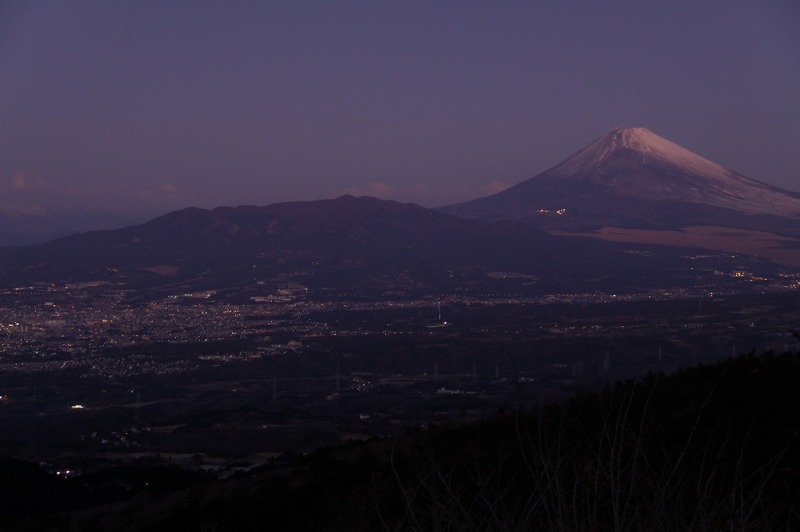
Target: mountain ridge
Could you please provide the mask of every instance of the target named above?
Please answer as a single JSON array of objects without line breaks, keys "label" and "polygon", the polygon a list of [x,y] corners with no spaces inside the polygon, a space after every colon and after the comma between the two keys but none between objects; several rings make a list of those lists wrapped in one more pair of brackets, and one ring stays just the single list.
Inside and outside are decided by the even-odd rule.
[{"label": "mountain ridge", "polygon": [[[491,272],[518,272],[529,281],[513,284],[518,294],[562,287],[597,287],[597,278],[616,288],[627,286],[634,277],[666,276],[648,256],[628,253],[630,246],[588,241],[583,238],[557,237],[518,221],[485,222],[459,218],[424,207],[367,197],[342,196],[337,199],[209,209],[189,208],[169,213],[137,226],[75,235],[28,247],[4,248],[0,256],[0,272],[6,280],[18,283],[103,280],[146,289],[169,286],[172,292],[249,286],[248,290],[256,290],[256,279],[267,283],[290,279],[312,288],[326,287],[374,294],[401,286],[416,293],[463,290],[498,285]],[[681,262],[677,252],[663,255],[666,262]]]}]

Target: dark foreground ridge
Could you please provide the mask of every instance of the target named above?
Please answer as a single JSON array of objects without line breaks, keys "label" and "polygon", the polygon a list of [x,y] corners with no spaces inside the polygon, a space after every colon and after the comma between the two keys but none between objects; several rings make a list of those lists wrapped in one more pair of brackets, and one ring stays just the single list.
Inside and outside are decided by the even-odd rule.
[{"label": "dark foreground ridge", "polygon": [[8,460],[0,462],[0,530],[218,530],[796,530],[800,525],[800,470],[799,409],[800,353],[747,355],[665,376],[659,375],[612,385],[599,394],[582,394],[562,404],[549,405],[527,412],[502,412],[479,423],[414,430],[394,439],[374,440],[325,449],[220,481],[160,464],[122,468],[72,479],[58,479],[30,464]]}]

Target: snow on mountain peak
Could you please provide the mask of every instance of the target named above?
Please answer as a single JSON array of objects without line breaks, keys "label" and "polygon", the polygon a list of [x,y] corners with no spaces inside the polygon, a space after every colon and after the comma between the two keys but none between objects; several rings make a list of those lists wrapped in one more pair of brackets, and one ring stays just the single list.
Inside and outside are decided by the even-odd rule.
[{"label": "snow on mountain peak", "polygon": [[653,133],[645,128],[629,128],[619,130],[622,145],[629,148],[640,152],[649,157],[671,163],[684,169],[709,176],[715,176],[722,177],[727,176],[732,173],[720,165],[702,157],[668,140]]},{"label": "snow on mountain peak", "polygon": [[683,170],[710,178],[723,179],[733,174],[729,170],[682,147],[641,127],[633,128],[615,128],[603,135],[588,146],[553,169],[560,174],[567,175],[585,174],[587,170],[596,168],[620,150],[626,149],[641,154],[641,163],[654,162],[666,163],[678,167]]},{"label": "snow on mountain peak", "polygon": [[796,217],[800,214],[800,197],[740,175],[694,153],[642,127],[612,129],[572,156],[540,175],[553,178],[579,182],[589,181],[625,196],[635,196],[659,200],[683,201],[708,204],[737,210],[750,214],[772,214]]}]

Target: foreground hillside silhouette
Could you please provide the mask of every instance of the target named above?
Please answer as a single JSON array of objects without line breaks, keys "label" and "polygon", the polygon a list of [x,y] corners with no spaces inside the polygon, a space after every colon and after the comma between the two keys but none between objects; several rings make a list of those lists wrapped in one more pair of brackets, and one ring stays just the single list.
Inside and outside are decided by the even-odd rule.
[{"label": "foreground hillside silhouette", "polygon": [[[565,403],[545,406],[528,412],[499,412],[494,418],[471,424],[415,430],[397,438],[356,443],[323,450],[225,481],[212,481],[163,466],[120,469],[101,477],[57,481],[20,462],[3,464],[3,523],[17,530],[507,530],[792,530],[800,526],[800,449],[797,381],[800,377],[800,354],[764,355],[748,355],[666,376],[654,376],[609,386],[601,393],[580,395]],[[109,487],[118,488],[117,505],[106,504],[116,499]]]}]

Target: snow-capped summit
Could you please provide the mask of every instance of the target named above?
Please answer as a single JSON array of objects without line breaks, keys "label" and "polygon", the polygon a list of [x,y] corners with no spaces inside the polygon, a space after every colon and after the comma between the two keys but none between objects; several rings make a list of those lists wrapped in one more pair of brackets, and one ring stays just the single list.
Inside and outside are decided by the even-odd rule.
[{"label": "snow-capped summit", "polygon": [[506,219],[524,220],[544,227],[587,226],[638,226],[645,227],[682,226],[700,223],[713,223],[719,217],[729,219],[738,215],[781,217],[787,219],[800,219],[800,194],[780,189],[738,174],[644,128],[614,128],[559,164],[498,194],[441,209],[452,214],[491,220]]},{"label": "snow-capped summit", "polygon": [[591,144],[552,169],[552,173],[562,173],[566,176],[579,176],[601,167],[609,158],[619,155],[620,150],[630,150],[635,161],[637,155],[641,155],[641,164],[657,162],[674,166],[699,174],[723,179],[732,173],[729,170],[655,134],[645,128],[616,128],[603,135]]}]

